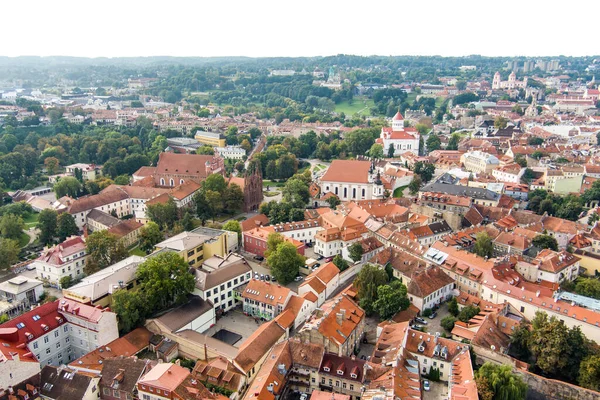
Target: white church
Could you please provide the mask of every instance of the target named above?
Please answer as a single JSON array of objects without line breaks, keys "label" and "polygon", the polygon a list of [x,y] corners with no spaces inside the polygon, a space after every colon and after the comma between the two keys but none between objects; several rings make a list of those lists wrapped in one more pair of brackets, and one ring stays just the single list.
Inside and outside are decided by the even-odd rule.
[{"label": "white church", "polygon": [[390,146],[392,146],[394,150],[394,156],[398,156],[408,151],[409,151],[417,155],[419,154],[419,142],[420,136],[418,132],[415,128],[404,126],[404,119],[401,113],[398,111],[392,120],[392,127],[383,127],[380,136],[375,142],[382,145],[384,154],[387,158]]}]

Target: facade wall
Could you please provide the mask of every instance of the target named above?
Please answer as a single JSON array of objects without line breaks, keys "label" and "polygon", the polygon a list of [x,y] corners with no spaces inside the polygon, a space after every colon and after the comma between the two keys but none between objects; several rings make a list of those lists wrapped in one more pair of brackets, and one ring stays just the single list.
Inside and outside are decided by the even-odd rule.
[{"label": "facade wall", "polygon": [[368,200],[373,199],[373,184],[369,183],[351,183],[327,181],[321,181],[320,185],[322,193],[332,192],[343,201],[354,200]]},{"label": "facade wall", "polygon": [[195,289],[193,293],[199,295],[204,300],[212,302],[215,309],[219,308],[225,311],[227,311],[233,308],[241,301],[240,297],[236,296],[236,289],[245,284],[251,279],[251,272],[247,272],[239,275],[215,287],[207,288],[203,291]]},{"label": "facade wall", "polygon": [[63,277],[70,276],[74,279],[81,279],[84,275],[83,271],[88,255],[84,255],[73,259],[61,265],[53,265],[39,260],[33,261],[36,268],[36,274],[38,279],[46,280],[60,288],[60,281]]}]

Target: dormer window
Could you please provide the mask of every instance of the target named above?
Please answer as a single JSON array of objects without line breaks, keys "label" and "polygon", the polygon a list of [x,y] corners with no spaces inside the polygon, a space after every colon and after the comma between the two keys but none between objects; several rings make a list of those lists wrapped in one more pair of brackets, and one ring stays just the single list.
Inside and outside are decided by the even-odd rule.
[{"label": "dormer window", "polygon": [[337,374],[339,375],[343,375],[344,373],[345,372],[341,370],[337,370]]},{"label": "dormer window", "polygon": [[325,367],[322,369],[326,372],[330,372],[330,368],[329,367]]},{"label": "dormer window", "polygon": [[353,373],[351,373],[351,378],[356,379],[357,379],[357,375]]}]

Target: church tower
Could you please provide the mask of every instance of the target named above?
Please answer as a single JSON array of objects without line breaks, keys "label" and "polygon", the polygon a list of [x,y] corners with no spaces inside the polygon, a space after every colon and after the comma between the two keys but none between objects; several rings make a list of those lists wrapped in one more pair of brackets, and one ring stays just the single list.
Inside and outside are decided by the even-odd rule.
[{"label": "church tower", "polygon": [[493,90],[497,90],[501,88],[501,77],[499,72],[496,72],[493,79],[492,88]]},{"label": "church tower", "polygon": [[396,132],[404,131],[404,119],[399,110],[395,115],[392,120],[392,129],[395,133]]}]

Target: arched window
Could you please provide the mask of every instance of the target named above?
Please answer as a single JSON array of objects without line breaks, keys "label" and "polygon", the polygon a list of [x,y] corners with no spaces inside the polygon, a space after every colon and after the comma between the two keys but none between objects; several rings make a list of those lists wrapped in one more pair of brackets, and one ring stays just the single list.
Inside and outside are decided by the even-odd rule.
[{"label": "arched window", "polygon": [[165,181],[164,178],[161,178],[160,181],[160,185],[163,186],[165,185]]},{"label": "arched window", "polygon": [[184,180],[182,179],[181,178],[179,183],[182,184],[184,183]]},{"label": "arched window", "polygon": [[170,181],[170,186],[173,187],[174,185],[174,179],[171,178]]}]

